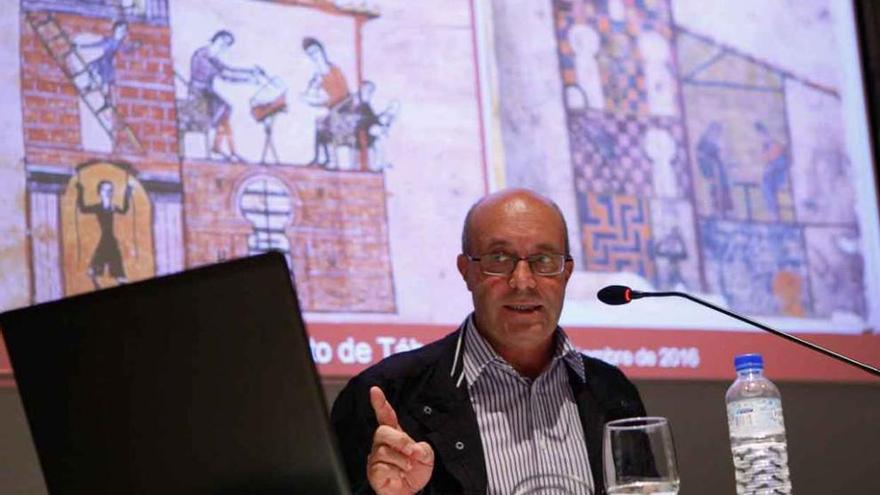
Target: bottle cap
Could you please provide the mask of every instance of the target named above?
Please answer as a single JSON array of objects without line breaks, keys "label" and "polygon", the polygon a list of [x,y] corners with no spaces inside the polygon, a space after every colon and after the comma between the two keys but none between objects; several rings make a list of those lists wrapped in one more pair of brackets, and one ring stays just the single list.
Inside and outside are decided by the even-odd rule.
[{"label": "bottle cap", "polygon": [[751,369],[756,370],[763,370],[764,366],[763,357],[759,354],[754,353],[750,354],[737,355],[734,360],[734,365],[737,372]]}]

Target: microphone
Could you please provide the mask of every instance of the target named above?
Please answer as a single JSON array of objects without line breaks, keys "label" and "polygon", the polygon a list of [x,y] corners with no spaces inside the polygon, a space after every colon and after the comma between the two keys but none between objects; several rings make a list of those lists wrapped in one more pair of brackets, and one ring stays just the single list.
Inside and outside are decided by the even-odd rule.
[{"label": "microphone", "polygon": [[633,300],[645,297],[645,293],[634,291],[628,287],[619,285],[610,285],[603,288],[598,292],[597,296],[601,302],[611,305],[620,305],[627,304]]},{"label": "microphone", "polygon": [[647,292],[635,291],[626,286],[616,285],[610,285],[601,289],[597,294],[598,299],[608,305],[620,305],[627,304],[633,300],[648,297],[681,297],[724,314],[816,352],[820,353],[871,374],[880,377],[880,369],[871,366],[785,332],[777,330],[701,299],[686,293],[677,291],[661,292]]}]

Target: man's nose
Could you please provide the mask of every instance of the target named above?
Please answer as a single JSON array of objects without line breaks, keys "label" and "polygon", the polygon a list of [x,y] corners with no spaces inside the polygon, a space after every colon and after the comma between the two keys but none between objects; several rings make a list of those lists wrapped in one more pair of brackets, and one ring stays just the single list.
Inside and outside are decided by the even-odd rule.
[{"label": "man's nose", "polygon": [[509,283],[512,288],[519,290],[524,290],[534,288],[536,285],[536,279],[527,260],[523,259],[517,260],[517,262],[512,273],[511,272]]}]

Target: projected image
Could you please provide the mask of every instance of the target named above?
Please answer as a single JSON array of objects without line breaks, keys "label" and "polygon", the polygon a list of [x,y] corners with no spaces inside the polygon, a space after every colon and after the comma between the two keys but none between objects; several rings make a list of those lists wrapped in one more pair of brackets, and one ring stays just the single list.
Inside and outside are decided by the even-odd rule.
[{"label": "projected image", "polygon": [[[689,22],[687,1],[574,0],[553,2],[554,25],[583,253],[582,268],[589,272],[631,272],[656,288],[684,290],[720,295],[732,309],[750,314],[826,318],[842,312],[863,319],[866,314],[863,256],[852,180],[854,175],[845,140],[840,84],[807,67],[773,61],[773,41],[752,52],[715,38],[709,22],[693,28]],[[827,1],[762,6],[761,17],[792,16],[791,9],[801,9],[792,27],[809,22],[811,30],[834,42],[834,20]]]},{"label": "projected image", "polygon": [[[296,273],[300,298],[306,311],[395,312],[382,170],[391,164],[382,144],[391,131],[400,104],[386,97],[379,109],[373,95],[381,92],[381,81],[368,80],[362,70],[361,29],[379,15],[366,6],[340,7],[328,2],[304,2],[290,7],[251,2],[248,22],[236,23],[204,18],[205,9],[193,2],[43,1],[22,0],[22,102],[25,162],[39,165],[39,173],[28,174],[32,227],[43,234],[33,238],[34,303],[272,249],[284,252]],[[215,4],[217,14],[234,13],[242,1]]]},{"label": "projected image", "polygon": [[[423,345],[453,330],[474,307],[455,264],[465,213],[477,198],[504,187],[527,187],[553,198],[567,218],[575,271],[568,284],[561,322],[581,350],[650,376],[726,376],[733,347],[722,337],[734,331],[745,350],[752,337],[737,323],[670,300],[645,300],[614,309],[597,301],[596,292],[607,284],[627,284],[638,290],[682,290],[787,330],[843,339],[840,349],[877,349],[880,305],[880,231],[852,5],[834,0],[738,2],[719,0],[88,0],[19,0],[0,3],[6,78],[0,78],[0,120],[6,128],[0,148],[0,311],[272,250],[282,251],[289,263],[317,362],[325,374],[348,376],[382,357]],[[809,376],[805,366],[790,376]]]}]

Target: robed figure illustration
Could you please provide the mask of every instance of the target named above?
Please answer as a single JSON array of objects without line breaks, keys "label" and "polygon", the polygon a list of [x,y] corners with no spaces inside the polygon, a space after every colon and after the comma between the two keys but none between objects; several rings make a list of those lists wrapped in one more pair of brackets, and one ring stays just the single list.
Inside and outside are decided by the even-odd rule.
[{"label": "robed figure illustration", "polygon": [[155,229],[156,210],[164,218],[174,219],[175,205],[162,202],[154,203],[137,170],[130,163],[90,160],[75,166],[58,204],[59,223],[62,227],[61,238],[63,262],[63,272],[59,278],[61,294],[72,295],[140,280],[182,268],[181,253],[175,252],[180,234],[176,227]]},{"label": "robed figure illustration", "polygon": [[76,182],[77,192],[77,208],[80,213],[95,215],[100,229],[100,236],[99,241],[92,255],[88,270],[88,275],[91,279],[96,289],[100,288],[98,281],[99,276],[109,275],[121,284],[127,281],[122,259],[122,254],[114,230],[114,216],[127,214],[130,205],[132,189],[132,183],[130,178],[124,192],[122,205],[118,206],[113,203],[114,189],[113,182],[106,180],[100,181],[97,186],[99,202],[87,206],[84,201],[83,186],[80,182]]}]

